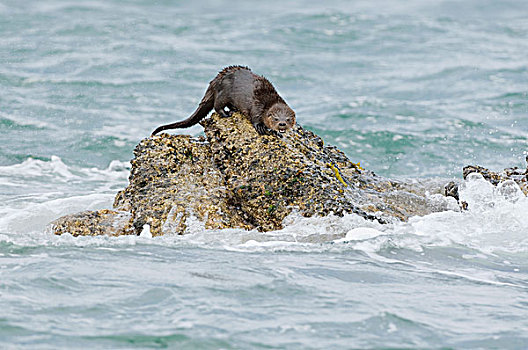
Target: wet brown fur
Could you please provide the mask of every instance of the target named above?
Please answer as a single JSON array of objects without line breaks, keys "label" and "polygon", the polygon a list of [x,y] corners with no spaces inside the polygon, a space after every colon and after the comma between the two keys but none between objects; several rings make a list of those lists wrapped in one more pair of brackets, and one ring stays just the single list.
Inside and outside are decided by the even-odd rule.
[{"label": "wet brown fur", "polygon": [[[253,74],[248,67],[238,66],[230,66],[223,69],[210,83],[207,90],[198,107],[192,115],[185,120],[161,126],[153,131],[152,136],[166,129],[185,128],[197,124],[201,119],[205,118],[212,109],[222,116],[227,117],[237,110],[248,117],[259,134],[278,134],[290,129],[295,123],[295,113],[280,96],[271,83],[265,77]],[[229,108],[229,112],[225,112],[225,108]]]}]

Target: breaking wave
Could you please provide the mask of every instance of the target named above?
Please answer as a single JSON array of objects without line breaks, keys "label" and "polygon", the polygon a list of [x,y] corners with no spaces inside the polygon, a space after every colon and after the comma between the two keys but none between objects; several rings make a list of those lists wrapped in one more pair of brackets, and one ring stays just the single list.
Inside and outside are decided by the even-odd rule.
[{"label": "breaking wave", "polygon": [[[115,192],[108,189],[115,187],[116,182],[123,182],[128,174],[127,164],[113,161],[107,169],[86,169],[82,171],[68,167],[56,156],[48,162],[30,159],[21,164],[0,168],[0,179],[3,174],[23,170],[26,176],[47,176],[67,182],[81,178],[93,181],[104,181],[99,186],[107,189],[107,193],[82,195],[41,201],[15,209],[0,208],[0,241],[5,240],[18,244],[115,245],[153,244],[167,246],[188,246],[244,252],[281,251],[294,251],[305,252],[358,250],[370,254],[379,254],[391,249],[402,249],[418,252],[435,247],[460,247],[485,255],[498,253],[517,254],[528,254],[528,223],[525,219],[525,214],[528,210],[528,199],[514,182],[507,181],[496,187],[487,182],[478,174],[473,174],[460,185],[460,200],[468,203],[468,210],[453,210],[430,214],[422,217],[412,217],[409,221],[383,225],[351,214],[342,217],[334,216],[305,218],[294,212],[285,219],[283,229],[266,233],[236,229],[206,230],[200,221],[190,219],[185,236],[169,235],[151,238],[147,233],[137,237],[90,237],[52,236],[45,228],[49,222],[63,215],[84,210],[110,208]],[[444,198],[447,202],[453,198]]]}]

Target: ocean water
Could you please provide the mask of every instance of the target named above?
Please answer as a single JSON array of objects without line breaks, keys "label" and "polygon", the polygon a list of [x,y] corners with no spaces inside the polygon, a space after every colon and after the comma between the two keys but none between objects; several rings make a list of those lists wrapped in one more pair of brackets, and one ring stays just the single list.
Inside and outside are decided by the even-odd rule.
[{"label": "ocean water", "polygon": [[[0,257],[0,349],[130,349],[135,348],[220,349],[527,349],[528,345],[528,198],[514,189],[494,188],[476,175],[463,183],[461,167],[474,163],[496,170],[512,166],[525,167],[528,145],[528,5],[525,0],[412,1],[192,1],[33,1],[0,0]],[[355,216],[315,218],[288,217],[284,230],[266,233],[231,230],[207,231],[196,221],[184,236],[144,237],[90,237],[52,236],[46,224],[63,215],[88,209],[110,208],[116,192],[126,186],[134,146],[157,126],[187,117],[196,107],[208,83],[223,66],[243,64],[268,77],[297,114],[299,123],[343,150],[352,160],[385,177],[416,180],[462,181],[461,197],[471,204],[466,212],[451,211],[413,218],[408,222],[382,225]],[[180,132],[199,136],[201,128],[197,126]]]}]

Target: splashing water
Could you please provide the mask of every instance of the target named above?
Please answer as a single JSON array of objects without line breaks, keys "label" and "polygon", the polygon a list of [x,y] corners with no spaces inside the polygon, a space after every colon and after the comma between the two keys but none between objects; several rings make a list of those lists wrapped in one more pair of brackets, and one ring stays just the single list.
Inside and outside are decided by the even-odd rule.
[{"label": "splashing water", "polygon": [[[186,118],[195,108],[208,82],[224,66],[240,63],[269,78],[296,113],[300,124],[344,151],[350,159],[383,176],[460,181],[461,167],[474,163],[494,169],[524,165],[528,143],[526,40],[528,33],[526,4],[521,0],[452,2],[446,1],[351,1],[240,2],[228,5],[219,1],[172,2],[66,1],[0,1],[0,133],[0,349],[139,348],[318,348],[417,348],[522,349],[528,347],[527,198],[509,181],[494,187],[475,174],[461,184],[460,197],[469,207],[461,211],[453,200],[439,197],[451,210],[382,226],[353,215],[304,218],[294,213],[286,219],[284,230],[266,233],[236,230],[203,230],[203,224],[195,219],[184,236],[149,237],[146,228],[140,237],[90,237],[54,236],[45,230],[47,223],[62,215],[90,209],[110,208],[116,192],[126,186],[134,146],[157,126]],[[202,130],[197,126],[180,132],[196,135]]]}]

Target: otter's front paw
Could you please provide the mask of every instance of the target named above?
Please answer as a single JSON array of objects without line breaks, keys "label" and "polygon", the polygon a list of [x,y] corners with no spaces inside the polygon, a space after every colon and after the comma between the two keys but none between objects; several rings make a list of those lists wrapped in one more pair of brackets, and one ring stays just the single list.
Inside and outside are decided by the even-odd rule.
[{"label": "otter's front paw", "polygon": [[270,133],[270,135],[273,135],[279,138],[283,138],[283,135],[279,132],[274,130],[268,129]]},{"label": "otter's front paw", "polygon": [[258,123],[259,124],[254,124],[254,126],[257,132],[261,135],[268,135],[269,133],[268,129],[264,124]]},{"label": "otter's front paw", "polygon": [[257,123],[259,124],[255,124],[254,126],[257,132],[261,135],[268,135],[275,136],[281,138],[282,138],[282,134],[274,130],[270,129],[263,124],[261,123]]}]

